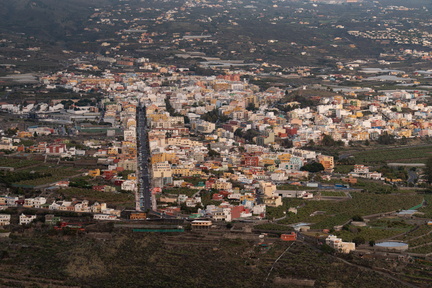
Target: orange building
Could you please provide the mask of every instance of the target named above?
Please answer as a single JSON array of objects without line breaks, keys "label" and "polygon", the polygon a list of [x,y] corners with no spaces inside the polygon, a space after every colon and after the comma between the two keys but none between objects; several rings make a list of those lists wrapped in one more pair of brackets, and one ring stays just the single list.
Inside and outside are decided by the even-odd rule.
[{"label": "orange building", "polygon": [[291,234],[281,234],[281,237],[280,237],[282,241],[296,241],[297,237],[297,234],[295,232],[291,232]]},{"label": "orange building", "polygon": [[135,213],[131,213],[130,216],[130,220],[146,220],[147,216],[146,218],[146,213],[141,212],[137,212]]}]

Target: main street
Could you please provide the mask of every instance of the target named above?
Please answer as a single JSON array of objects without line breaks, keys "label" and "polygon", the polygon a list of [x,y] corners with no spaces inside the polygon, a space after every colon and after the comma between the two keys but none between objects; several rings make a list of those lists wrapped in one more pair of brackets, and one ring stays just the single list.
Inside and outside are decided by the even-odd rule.
[{"label": "main street", "polygon": [[149,161],[149,147],[147,126],[146,109],[144,105],[140,105],[137,109],[137,138],[138,160],[138,194],[136,198],[136,209],[138,210],[147,211],[152,209],[152,201],[149,169],[148,165]]}]

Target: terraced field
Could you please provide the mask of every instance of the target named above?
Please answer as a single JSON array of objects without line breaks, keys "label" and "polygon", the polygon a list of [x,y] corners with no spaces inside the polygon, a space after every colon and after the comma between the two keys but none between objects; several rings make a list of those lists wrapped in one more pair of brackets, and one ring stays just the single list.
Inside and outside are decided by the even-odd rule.
[{"label": "terraced field", "polygon": [[411,147],[393,148],[377,149],[352,153],[356,160],[356,163],[361,164],[374,164],[395,162],[406,163],[425,163],[428,157],[432,156],[432,144],[427,146]]}]

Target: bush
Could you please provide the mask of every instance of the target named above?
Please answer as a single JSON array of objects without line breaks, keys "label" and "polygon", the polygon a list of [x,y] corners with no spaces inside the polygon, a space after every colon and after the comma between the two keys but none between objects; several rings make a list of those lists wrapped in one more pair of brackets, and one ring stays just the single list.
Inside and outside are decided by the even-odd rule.
[{"label": "bush", "polygon": [[356,215],[352,217],[352,220],[355,221],[360,221],[361,222],[365,220],[359,215]]},{"label": "bush", "polygon": [[353,242],[355,243],[356,247],[360,245],[365,243],[365,238],[361,236],[356,236],[358,237],[354,237],[352,241]]}]

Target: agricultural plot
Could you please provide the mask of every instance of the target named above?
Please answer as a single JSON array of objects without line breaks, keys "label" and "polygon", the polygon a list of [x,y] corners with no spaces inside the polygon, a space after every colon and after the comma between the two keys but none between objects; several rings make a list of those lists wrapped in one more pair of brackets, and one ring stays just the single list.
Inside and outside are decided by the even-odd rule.
[{"label": "agricultural plot", "polygon": [[256,225],[255,224],[254,229],[266,230],[281,231],[293,230],[291,229],[293,228],[284,225],[274,224],[268,223],[270,224],[262,224]]},{"label": "agricultural plot", "polygon": [[431,244],[422,246],[420,247],[414,248],[410,248],[408,251],[413,253],[426,254],[432,253],[432,242]]},{"label": "agricultural plot", "polygon": [[405,234],[393,239],[396,240],[402,241],[409,244],[409,252],[423,254],[432,253],[432,226],[426,224],[417,227],[411,231]]},{"label": "agricultural plot", "polygon": [[24,159],[18,160],[20,159],[4,158],[0,158],[0,167],[11,167],[17,169],[27,167],[34,165],[36,165],[42,162],[35,160],[30,160]]},{"label": "agricultural plot", "polygon": [[352,241],[356,238],[361,239],[366,243],[370,241],[375,241],[387,239],[406,232],[410,231],[414,226],[407,223],[405,221],[398,218],[391,219],[382,219],[370,221],[366,227],[344,226],[344,230],[336,232],[336,235],[340,236],[343,240],[348,241]]},{"label": "agricultural plot", "polygon": [[432,218],[432,195],[430,194],[425,194],[424,197],[426,201],[426,205],[418,209],[418,211],[424,213],[424,216],[421,217],[428,218]]},{"label": "agricultural plot", "polygon": [[14,183],[15,186],[36,186],[48,184],[79,174],[81,174],[79,170],[73,168],[67,167],[50,168],[45,166],[39,166],[38,169],[32,171],[36,171],[39,173],[44,173],[47,177],[43,177],[34,179],[25,180]]},{"label": "agricultural plot", "polygon": [[394,236],[407,231],[407,229],[401,229],[397,230],[391,229],[392,230],[386,229],[375,228],[369,227],[362,227],[357,229],[357,231],[343,230],[335,233],[345,241],[352,241],[356,238],[363,238],[366,244],[370,241],[376,241],[393,237]]},{"label": "agricultural plot", "polygon": [[340,191],[322,191],[321,194],[321,196],[336,197],[346,197],[346,194],[344,192]]},{"label": "agricultural plot", "polygon": [[354,165],[336,165],[334,171],[334,173],[348,174],[349,172],[353,171],[354,167]]},{"label": "agricultural plot", "polygon": [[408,241],[415,238],[421,237],[427,234],[432,232],[432,227],[427,225],[422,225],[415,229],[414,229],[408,233],[399,237],[393,238],[396,240],[400,240],[404,242]]},{"label": "agricultural plot", "polygon": [[[268,208],[268,214],[272,217],[282,217],[284,212],[290,207],[296,207],[300,206],[297,214],[291,214],[285,219],[280,221],[281,224],[289,224],[301,222],[314,223],[311,227],[317,229],[332,228],[336,225],[340,225],[344,224],[356,215],[364,216],[379,213],[394,211],[401,209],[408,209],[422,202],[424,197],[417,195],[395,194],[377,194],[353,192],[351,194],[353,198],[346,201],[332,202],[334,201],[311,201],[296,199],[290,199],[284,202],[283,206],[275,208]],[[324,211],[326,212],[312,216],[315,211]]]},{"label": "agricultural plot", "polygon": [[352,154],[356,158],[356,163],[363,164],[373,164],[394,162],[407,163],[424,163],[429,156],[432,156],[432,146],[423,146],[419,147],[407,147],[399,148],[381,149],[377,149],[359,152],[356,152]]},{"label": "agricultural plot", "polygon": [[177,195],[184,194],[188,196],[189,197],[193,196],[193,195],[199,191],[199,190],[187,188],[174,188],[170,189],[163,189],[163,193],[166,194],[172,194]]},{"label": "agricultural plot", "polygon": [[67,199],[77,198],[78,199],[83,199],[91,201],[105,202],[109,205],[115,205],[124,207],[128,206],[133,207],[133,203],[134,197],[132,193],[117,193],[97,191],[91,189],[73,188],[65,188],[67,189],[62,189],[58,191],[59,194],[64,196]]}]

